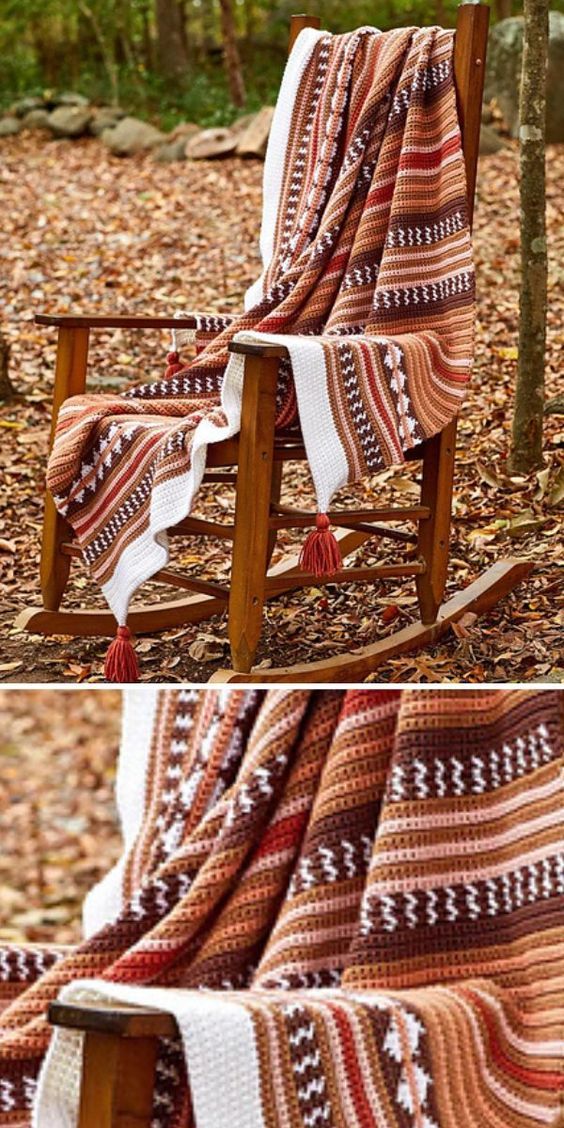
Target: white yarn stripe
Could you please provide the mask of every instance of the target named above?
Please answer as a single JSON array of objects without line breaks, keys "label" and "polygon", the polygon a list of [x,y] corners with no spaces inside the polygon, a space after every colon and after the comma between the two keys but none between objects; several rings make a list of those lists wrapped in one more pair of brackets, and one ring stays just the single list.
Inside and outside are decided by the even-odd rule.
[{"label": "white yarn stripe", "polygon": [[[334,493],[347,483],[349,475],[346,454],[333,419],[330,401],[324,351],[321,341],[311,337],[287,334],[276,335],[262,332],[245,331],[236,334],[234,340],[257,344],[268,343],[286,346],[290,355],[302,433],[308,461],[314,484],[319,512],[325,512]],[[229,368],[224,383],[224,389],[228,382]]]},{"label": "white yarn stripe", "polygon": [[303,74],[316,44],[325,33],[308,27],[298,35],[286,65],[279,92],[273,117],[265,159],[263,178],[263,209],[259,244],[263,266],[263,273],[247,290],[244,300],[244,310],[249,310],[263,298],[263,278],[271,263],[274,246],[274,239],[292,112]]},{"label": "white yarn stripe", "polygon": [[122,908],[123,873],[128,853],[138,834],[144,811],[148,760],[153,730],[159,690],[153,686],[134,686],[123,692],[123,720],[116,786],[116,797],[123,841],[123,852],[118,862],[87,895],[83,907],[83,931],[86,939],[102,928],[107,922],[116,918]]},{"label": "white yarn stripe", "polygon": [[240,426],[244,357],[233,354],[228,362],[222,389],[222,405],[227,418],[226,426],[218,426],[208,419],[203,419],[196,429],[193,438],[190,468],[184,473],[155,486],[151,492],[149,526],[121,551],[114,571],[108,583],[102,586],[103,593],[118,623],[122,625],[126,623],[129,601],[141,584],[167,565],[169,558],[167,528],[183,520],[190,512],[194,497],[200,487],[206,464],[206,452],[209,443],[222,441],[236,434]]},{"label": "white yarn stripe", "polygon": [[[182,1039],[188,1071],[196,1123],[205,1128],[252,1128],[266,1128],[261,1106],[259,1065],[251,1017],[244,1006],[216,993],[151,987],[134,987],[95,980],[79,980],[64,988],[59,997],[63,1001],[91,1005],[120,1002],[167,1011],[175,1016]],[[78,1085],[65,1083],[79,1071],[83,1036],[64,1037],[70,1032],[57,1029],[54,1034],[40,1074],[34,1110],[33,1128],[76,1128],[78,1121]]]}]

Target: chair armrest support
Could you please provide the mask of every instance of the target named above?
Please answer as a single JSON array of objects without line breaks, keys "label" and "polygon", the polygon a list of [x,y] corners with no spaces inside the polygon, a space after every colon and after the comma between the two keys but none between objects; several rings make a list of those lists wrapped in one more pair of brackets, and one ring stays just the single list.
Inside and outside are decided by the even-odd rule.
[{"label": "chair armrest support", "polygon": [[58,315],[36,314],[34,318],[34,324],[73,329],[84,328],[112,328],[165,329],[169,328],[184,329],[195,329],[197,325],[196,316],[191,314],[183,317],[133,316],[93,315],[74,315],[66,314]]},{"label": "chair armrest support", "polygon": [[51,1025],[88,1032],[117,1035],[121,1037],[160,1037],[171,1038],[177,1034],[177,1024],[173,1016],[167,1012],[123,1004],[114,1004],[82,1005],[55,1001],[49,1005],[48,1018]]},{"label": "chair armrest support", "polygon": [[88,1006],[54,1001],[48,1010],[51,1024],[83,1032],[82,1070],[78,1116],[78,1128],[124,1128],[129,1125],[139,1128],[149,1128],[152,1123],[153,1100],[160,1038],[174,1038],[178,1032],[176,1021],[166,1012],[121,1004],[101,1004]]}]

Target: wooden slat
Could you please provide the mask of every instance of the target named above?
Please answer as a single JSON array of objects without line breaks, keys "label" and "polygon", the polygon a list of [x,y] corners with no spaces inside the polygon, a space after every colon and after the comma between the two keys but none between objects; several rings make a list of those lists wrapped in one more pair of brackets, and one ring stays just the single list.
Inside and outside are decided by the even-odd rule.
[{"label": "wooden slat", "polygon": [[417,536],[416,532],[410,533],[390,528],[376,524],[375,525],[361,522],[350,523],[346,521],[340,520],[338,527],[355,529],[366,533],[370,536],[376,536],[382,539],[390,539],[405,544],[411,544],[415,543]]},{"label": "wooden slat", "polygon": [[212,522],[204,519],[188,517],[167,530],[168,536],[190,535],[215,537],[221,539],[232,540],[234,535],[234,526],[229,524],[222,524],[218,522]]},{"label": "wooden slat", "polygon": [[196,320],[194,315],[176,318],[170,315],[166,316],[127,315],[121,316],[116,315],[74,314],[36,314],[34,318],[35,325],[55,326],[68,329],[109,328],[134,328],[141,329],[145,328],[162,329],[170,328],[187,329],[196,328]]},{"label": "wooden slat", "polygon": [[217,473],[213,472],[210,473],[206,471],[203,476],[202,482],[206,483],[231,484],[236,484],[236,473],[232,472]]},{"label": "wooden slat", "polygon": [[161,569],[151,578],[155,581],[165,583],[177,588],[209,596],[211,598],[219,600],[227,601],[229,597],[229,589],[209,581],[201,580],[190,575],[181,574],[171,569]]},{"label": "wooden slat", "polygon": [[[327,515],[331,523],[338,528],[343,522],[343,527],[356,527],[361,524],[371,523],[375,521],[417,521],[429,517],[430,511],[429,506],[420,505],[402,508],[394,507],[387,507],[371,510],[330,510]],[[315,525],[316,519],[316,513],[299,510],[289,506],[280,505],[275,507],[275,513],[270,518],[270,528],[305,528]]]},{"label": "wooden slat", "polygon": [[331,576],[322,579],[306,572],[297,576],[266,579],[266,593],[271,596],[299,587],[319,586],[324,584],[361,583],[373,583],[380,579],[400,578],[420,575],[426,570],[423,562],[418,561],[410,564],[379,565],[372,567],[345,568],[341,569]]}]

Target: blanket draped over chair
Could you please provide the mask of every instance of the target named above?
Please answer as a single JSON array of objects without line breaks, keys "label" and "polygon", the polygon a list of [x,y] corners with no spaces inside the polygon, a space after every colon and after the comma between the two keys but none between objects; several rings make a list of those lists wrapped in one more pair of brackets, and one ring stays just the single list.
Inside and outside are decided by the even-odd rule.
[{"label": "blanket draped over chair", "polygon": [[79,1001],[106,998],[157,1005],[176,1014],[181,1038],[161,1043],[154,1103],[154,1128],[396,1128],[536,1128],[558,1124],[564,1093],[564,774],[561,693],[548,690],[271,690],[130,690],[117,789],[125,846],[122,858],[86,900],[84,942],[74,950],[0,947],[0,988],[9,1001],[0,1038],[0,1124],[27,1125],[35,1092],[35,1128],[74,1128],[79,1084],[81,1033],[57,1031],[37,1084],[38,1071],[49,1042],[45,1005],[58,995]]},{"label": "blanket draped over chair", "polygon": [[[275,113],[265,166],[261,249],[264,271],[247,293],[245,312],[225,323],[205,317],[200,325],[208,343],[187,366],[154,383],[139,384],[123,395],[87,395],[69,399],[61,408],[47,482],[57,505],[75,531],[85,559],[124,632],[130,598],[139,585],[165,565],[168,558],[166,530],[187,516],[203,475],[208,445],[236,434],[240,427],[243,357],[227,353],[231,339],[286,343],[292,364],[279,377],[277,426],[299,421],[317,496],[320,530],[328,536],[325,512],[336,489],[402,460],[408,450],[442,429],[458,411],[470,373],[473,352],[474,284],[464,167],[453,74],[453,31],[405,28],[382,33],[365,27],[338,37],[309,29],[300,34],[289,59]],[[306,569],[330,574],[330,563],[316,565],[315,532],[303,559]]]}]

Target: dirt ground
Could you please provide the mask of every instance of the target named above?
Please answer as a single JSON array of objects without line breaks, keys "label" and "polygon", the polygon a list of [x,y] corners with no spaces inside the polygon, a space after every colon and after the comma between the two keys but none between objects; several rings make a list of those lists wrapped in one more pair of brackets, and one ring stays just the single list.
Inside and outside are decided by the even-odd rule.
[{"label": "dirt ground", "polygon": [[[160,166],[147,157],[119,161],[92,141],[49,141],[32,134],[2,140],[0,267],[1,328],[11,343],[11,372],[17,398],[0,409],[0,682],[101,681],[106,640],[26,635],[13,626],[19,610],[39,603],[38,560],[55,348],[54,332],[33,325],[34,312],[167,313],[179,309],[238,309],[244,289],[258,273],[257,240],[263,165],[232,160]],[[563,416],[546,416],[544,468],[529,479],[509,477],[506,470],[516,366],[518,262],[518,156],[511,147],[480,162],[475,235],[479,309],[475,375],[460,419],[449,593],[471,582],[488,564],[512,553],[534,560],[534,575],[488,616],[456,626],[436,647],[389,661],[377,671],[382,682],[563,681],[564,600],[562,580]],[[320,587],[279,598],[268,605],[258,661],[274,666],[315,659],[373,641],[416,619],[416,603],[411,585],[394,582],[372,586]],[[137,642],[143,681],[204,681],[229,661],[224,616]],[[89,386],[102,392],[156,376],[164,369],[167,334],[100,331],[92,335]],[[563,276],[564,226],[561,186],[564,175],[564,147],[551,147],[548,153],[550,296],[547,397],[561,391],[564,296]],[[409,500],[417,495],[417,465],[397,468],[338,496],[334,505]],[[175,546],[173,561],[208,578],[225,578],[228,562],[223,549],[194,538]],[[65,604],[103,606],[82,565],[74,565]],[[211,519],[224,519],[232,507],[233,494],[208,485],[199,498],[199,511]],[[283,500],[303,506],[314,501],[306,468],[288,469]],[[348,559],[357,563],[397,559],[397,549],[373,542]],[[274,561],[300,546],[300,532],[281,534]],[[155,599],[157,585],[147,584],[142,597]]]}]

